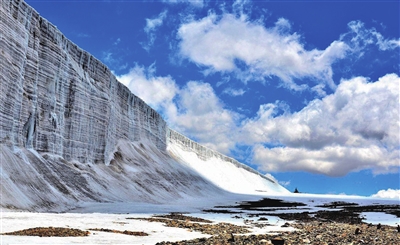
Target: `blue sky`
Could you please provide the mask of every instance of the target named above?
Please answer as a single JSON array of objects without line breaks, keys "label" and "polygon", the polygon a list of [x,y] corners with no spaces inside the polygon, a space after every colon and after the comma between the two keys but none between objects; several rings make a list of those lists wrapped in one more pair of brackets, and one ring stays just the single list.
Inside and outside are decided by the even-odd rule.
[{"label": "blue sky", "polygon": [[64,1],[29,0],[29,4],[55,25],[72,41],[105,63],[124,84],[161,114],[172,128],[205,145],[237,159],[265,173],[271,174],[290,190],[298,188],[301,192],[368,195],[400,192],[399,167],[400,159],[399,84],[400,18],[398,1],[181,1]]}]

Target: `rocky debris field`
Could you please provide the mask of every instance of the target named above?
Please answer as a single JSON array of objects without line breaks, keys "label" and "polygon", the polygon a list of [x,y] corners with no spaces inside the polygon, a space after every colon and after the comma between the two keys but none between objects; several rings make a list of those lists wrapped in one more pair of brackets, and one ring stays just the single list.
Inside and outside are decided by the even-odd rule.
[{"label": "rocky debris field", "polygon": [[155,215],[152,217],[161,218],[177,220],[192,222],[209,223],[213,223],[213,222],[209,220],[196,217],[187,216],[180,213],[171,213],[167,215]]},{"label": "rocky debris field", "polygon": [[215,244],[226,245],[231,245],[235,244],[239,245],[277,244],[294,245],[310,244],[317,245],[393,245],[400,244],[400,234],[395,227],[383,226],[379,229],[375,226],[364,224],[360,225],[330,222],[321,223],[321,222],[311,221],[313,222],[296,222],[291,225],[298,230],[291,232],[284,232],[278,235],[267,235],[269,234],[253,235],[233,234],[229,231],[224,235],[219,234],[208,238],[201,238],[192,240],[175,242],[161,242],[156,245],[198,245],[202,244],[207,245]]},{"label": "rocky debris field", "polygon": [[30,236],[49,237],[72,237],[87,236],[91,233],[89,231],[85,231],[77,229],[70,228],[54,227],[37,227],[35,228],[31,228],[13,232],[3,233],[0,235],[5,235],[26,236]]},{"label": "rocky debris field", "polygon": [[96,228],[92,228],[88,230],[94,231],[107,232],[122,234],[136,236],[147,236],[150,234],[144,233],[146,232],[130,231],[126,230],[122,231],[112,229]]},{"label": "rocky debris field", "polygon": [[[89,236],[90,232],[82,230],[70,228],[56,227],[38,227],[34,228],[31,228],[18,231],[4,233],[0,233],[0,235],[28,236],[51,237],[74,237]],[[137,236],[147,236],[150,235],[144,232],[130,231],[127,230],[123,231],[100,228],[92,228],[91,231],[109,232],[128,235]]]},{"label": "rocky debris field", "polygon": [[194,217],[186,216],[180,214],[171,214],[163,217],[167,218],[162,218],[154,216],[150,218],[126,218],[131,219],[145,220],[151,222],[159,222],[163,223],[168,227],[173,227],[186,229],[190,231],[195,231],[210,235],[224,235],[232,233],[239,234],[251,233],[248,226],[240,226],[228,223],[223,223],[225,222],[210,224],[214,222],[207,220]]},{"label": "rocky debris field", "polygon": [[[321,207],[327,209],[312,212],[307,211],[303,212],[272,212],[282,210],[282,208],[286,208],[296,209],[298,206],[303,207],[303,203],[292,203],[279,200],[266,198],[262,200],[254,202],[245,202],[235,206],[218,206],[213,209],[205,210],[204,212],[241,214],[241,216],[235,215],[234,218],[242,219],[244,215],[251,218],[260,217],[256,221],[248,219],[244,219],[245,226],[241,233],[234,229],[225,226],[211,225],[205,230],[212,231],[205,234],[213,235],[208,238],[200,238],[188,241],[170,242],[161,242],[157,245],[181,245],[188,244],[192,245],[203,244],[243,244],[274,244],[297,245],[302,244],[325,245],[359,245],[363,244],[376,245],[391,245],[400,244],[400,227],[367,224],[363,222],[363,218],[360,212],[378,212],[396,215],[399,218],[400,205],[376,205],[360,206],[354,203],[336,202],[325,204]],[[276,216],[282,219],[293,221],[293,223],[287,223],[282,226],[287,227],[293,227],[296,231],[288,232],[278,232],[278,235],[266,234],[246,234],[251,227],[256,227],[261,228],[268,225],[268,219],[264,216]],[[192,224],[188,218],[185,225],[164,219],[157,222],[163,222],[176,227],[186,228],[204,226],[201,224]],[[259,211],[259,213],[246,213],[239,210],[254,211]],[[196,228],[196,230],[205,233],[203,229]]]}]

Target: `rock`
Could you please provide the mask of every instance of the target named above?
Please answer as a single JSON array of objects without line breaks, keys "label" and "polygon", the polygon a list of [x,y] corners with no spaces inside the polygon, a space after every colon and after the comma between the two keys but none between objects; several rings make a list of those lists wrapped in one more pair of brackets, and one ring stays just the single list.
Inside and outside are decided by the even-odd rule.
[{"label": "rock", "polygon": [[271,243],[274,245],[283,245],[285,243],[284,239],[283,239],[279,237],[277,238],[275,238],[271,239]]}]

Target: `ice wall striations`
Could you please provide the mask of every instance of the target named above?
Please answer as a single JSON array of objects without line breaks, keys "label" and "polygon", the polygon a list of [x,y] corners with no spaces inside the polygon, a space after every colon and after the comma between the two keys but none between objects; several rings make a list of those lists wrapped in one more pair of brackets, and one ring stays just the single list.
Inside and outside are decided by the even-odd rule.
[{"label": "ice wall striations", "polygon": [[209,149],[168,128],[161,116],[121,84],[104,64],[70,41],[53,25],[43,18],[22,0],[0,0],[0,168],[1,190],[0,207],[37,211],[64,211],[86,203],[99,202],[130,202],[164,204],[178,203],[186,198],[198,198],[202,201],[229,196],[233,193],[250,194],[288,192],[279,184],[231,158]]},{"label": "ice wall striations", "polygon": [[205,161],[214,158],[224,160],[222,161],[231,163],[237,167],[242,168],[267,180],[275,184],[275,181],[261,174],[257,171],[248,166],[243,164],[232,158],[222,154],[218,152],[208,148],[198,143],[179,133],[169,128],[168,127],[167,134],[167,138],[168,144],[175,144],[180,145],[182,149],[196,153],[199,158]]},{"label": "ice wall striations", "polygon": [[70,41],[53,25],[43,18],[25,2],[18,0],[2,0],[0,4],[0,88],[0,143],[19,147],[32,148],[39,152],[45,152],[62,156],[65,160],[76,160],[80,162],[109,163],[118,140],[123,139],[134,141],[149,139],[163,151],[166,146],[166,124],[161,116],[117,81],[115,77],[105,65]]}]

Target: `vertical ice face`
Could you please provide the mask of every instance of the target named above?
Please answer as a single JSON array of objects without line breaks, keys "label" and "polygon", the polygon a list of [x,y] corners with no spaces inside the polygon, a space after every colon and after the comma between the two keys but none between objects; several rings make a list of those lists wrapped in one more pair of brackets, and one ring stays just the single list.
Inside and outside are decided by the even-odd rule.
[{"label": "vertical ice face", "polygon": [[208,148],[200,144],[177,132],[169,128],[168,127],[167,134],[167,143],[169,144],[178,145],[182,149],[186,151],[195,153],[200,160],[205,161],[209,160],[213,158],[216,159],[221,160],[221,162],[226,162],[231,164],[238,168],[243,169],[253,174],[274,184],[276,184],[275,180],[269,178],[261,174],[257,171],[248,166],[237,161],[237,160],[222,154],[218,152]]},{"label": "vertical ice face", "polygon": [[218,159],[249,172],[270,182],[274,182],[251,168],[231,158],[209,149],[168,128],[162,117],[142,100],[130,92],[123,84],[119,83],[109,69],[97,59],[70,41],[55,27],[24,2],[20,0],[2,0],[0,7],[0,144],[25,148],[32,148],[38,152],[59,155],[67,161],[75,160],[84,163],[110,163],[114,156],[114,152],[119,141],[124,140],[131,142],[149,141],[160,150],[165,151],[167,143],[176,144],[196,154],[201,160]]},{"label": "vertical ice face", "polygon": [[59,155],[68,160],[77,160],[81,162],[106,163],[110,161],[116,144],[119,139],[134,141],[148,139],[161,149],[166,149],[166,124],[161,116],[117,81],[108,68],[98,60],[66,38],[56,27],[38,15],[39,14],[24,2],[17,0],[5,0],[0,2],[0,88],[0,143],[14,146],[32,148],[40,152],[46,152]]},{"label": "vertical ice face", "polygon": [[[224,193],[223,189],[231,192],[254,193],[267,191],[282,192],[287,191],[277,183],[233,159],[207,148],[168,128],[161,116],[121,84],[104,64],[70,41],[54,26],[42,17],[22,0],[0,0],[0,172],[2,179],[2,196],[0,206],[11,206],[31,210],[48,210],[76,206],[79,201],[108,201],[170,202],[183,197],[214,196],[219,197]],[[172,150],[167,152],[167,143]]]}]

